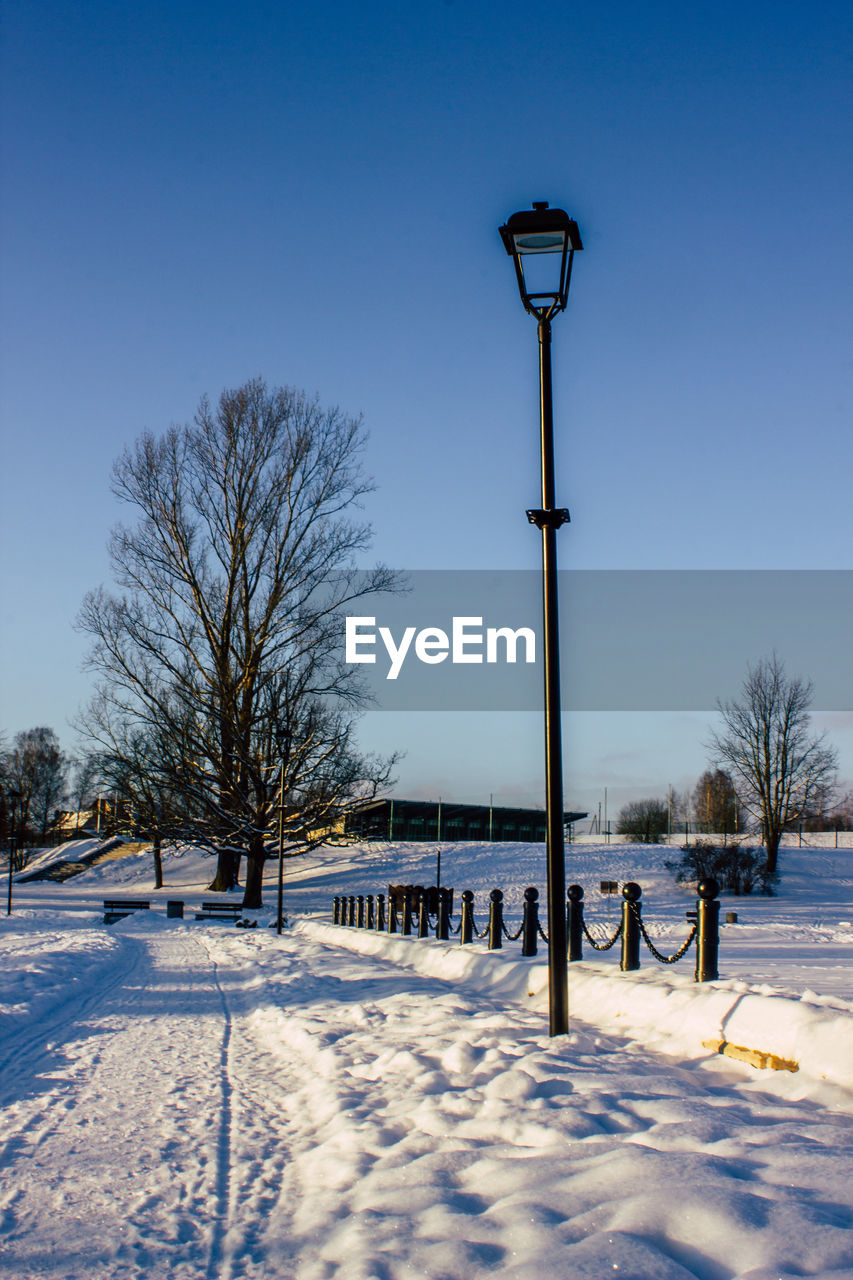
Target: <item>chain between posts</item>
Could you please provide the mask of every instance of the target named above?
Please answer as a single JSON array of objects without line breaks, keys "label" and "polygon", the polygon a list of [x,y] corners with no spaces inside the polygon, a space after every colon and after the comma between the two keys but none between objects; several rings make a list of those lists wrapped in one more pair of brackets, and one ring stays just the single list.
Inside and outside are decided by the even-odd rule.
[{"label": "chain between posts", "polygon": [[622,929],[625,926],[620,922],[619,926],[609,942],[596,942],[587,927],[587,923],[584,919],[584,936],[587,941],[594,951],[610,951],[611,946],[616,946],[622,935]]},{"label": "chain between posts", "polygon": [[668,965],[675,963],[685,955],[697,934],[698,925],[694,924],[687,938],[681,947],[672,955],[667,957],[657,950],[647,931],[636,903],[630,902],[629,908],[637,923],[643,938],[650,952],[658,962]]},{"label": "chain between posts", "polygon": [[585,921],[583,923],[583,933],[590,945],[597,951],[604,952],[610,949],[617,941],[621,937],[623,930],[623,925],[621,922],[612,938],[607,943],[601,944],[596,941],[590,932]]}]

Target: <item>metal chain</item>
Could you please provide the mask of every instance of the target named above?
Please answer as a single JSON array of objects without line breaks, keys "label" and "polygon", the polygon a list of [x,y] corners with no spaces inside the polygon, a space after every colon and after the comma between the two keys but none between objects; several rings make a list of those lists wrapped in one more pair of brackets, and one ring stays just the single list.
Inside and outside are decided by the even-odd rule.
[{"label": "metal chain", "polygon": [[542,928],[541,924],[537,924],[537,928],[539,936],[546,945],[548,945],[548,938],[543,929]]},{"label": "metal chain", "polygon": [[461,932],[462,922],[461,917],[460,920],[456,927],[452,927],[450,924],[450,920],[448,918],[448,927],[449,933],[454,934],[458,934]]},{"label": "metal chain", "polygon": [[634,903],[630,903],[632,912],[648,948],[655,959],[664,964],[673,964],[683,957],[692,943],[697,933],[697,925],[694,924],[685,942],[676,953],[668,957],[659,952],[648,935],[640,913],[638,912]]},{"label": "metal chain", "polygon": [[587,940],[594,950],[602,952],[609,950],[621,936],[623,929],[623,922],[620,922],[618,929],[610,941],[605,944],[600,944],[594,939],[587,926],[586,921],[583,921],[583,932]]},{"label": "metal chain", "polygon": [[483,930],[478,932],[475,927],[474,932],[475,936],[479,939],[486,937],[489,931],[489,923],[487,923]]},{"label": "metal chain", "polygon": [[522,923],[517,932],[511,935],[506,928],[506,924],[502,921],[502,930],[505,937],[508,941],[513,942],[520,937],[524,927]]}]

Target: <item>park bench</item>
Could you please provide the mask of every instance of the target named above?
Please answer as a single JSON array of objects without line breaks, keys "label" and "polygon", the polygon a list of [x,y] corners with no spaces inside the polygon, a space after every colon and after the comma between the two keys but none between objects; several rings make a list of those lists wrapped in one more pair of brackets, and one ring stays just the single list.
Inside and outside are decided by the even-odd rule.
[{"label": "park bench", "polygon": [[110,898],[103,900],[104,924],[111,924],[137,910],[150,910],[150,900],[123,898]]},{"label": "park bench", "polygon": [[201,911],[195,913],[195,920],[212,920],[217,919],[234,922],[242,915],[242,903],[219,901],[203,901],[201,905]]}]

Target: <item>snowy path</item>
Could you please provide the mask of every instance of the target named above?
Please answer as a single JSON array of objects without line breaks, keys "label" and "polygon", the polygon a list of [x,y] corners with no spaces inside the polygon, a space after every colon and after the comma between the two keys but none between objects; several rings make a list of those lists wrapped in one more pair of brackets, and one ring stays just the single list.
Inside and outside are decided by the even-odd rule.
[{"label": "snowy path", "polygon": [[714,1071],[666,1061],[587,1030],[574,1031],[569,1044],[547,1040],[539,1014],[502,1007],[411,971],[302,939],[136,918],[122,923],[108,935],[116,943],[82,998],[58,1003],[35,1023],[17,1023],[3,1047],[0,1277],[123,1280],[140,1276],[187,1280],[449,1280],[629,1277],[633,1280],[764,1280],[807,1276],[848,1280],[853,1271],[850,1146],[853,1120],[809,1102],[786,1102],[749,1088],[722,1062]]}]

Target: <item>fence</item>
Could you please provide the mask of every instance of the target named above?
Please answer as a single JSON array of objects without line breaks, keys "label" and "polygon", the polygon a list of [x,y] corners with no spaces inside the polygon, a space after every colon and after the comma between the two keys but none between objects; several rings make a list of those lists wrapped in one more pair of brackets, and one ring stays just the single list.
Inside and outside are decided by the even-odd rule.
[{"label": "fence", "polygon": [[[525,890],[521,925],[514,934],[508,930],[503,917],[503,891],[495,887],[489,894],[488,922],[481,930],[477,926],[472,890],[462,892],[459,920],[454,924],[452,915],[453,889],[390,885],[388,895],[336,895],[333,905],[333,921],[335,925],[424,938],[432,934],[443,942],[458,934],[461,946],[486,937],[489,950],[502,949],[504,939],[512,943],[520,939],[522,957],[536,956],[540,939],[547,944],[549,940],[539,920],[539,891],[533,886]],[[575,883],[568,888],[566,907],[569,963],[582,960],[584,938],[597,953],[607,951],[621,939],[621,971],[632,971],[640,968],[640,940],[644,941],[655,960],[666,965],[677,963],[696,941],[695,981],[710,981],[718,978],[719,922],[719,886],[712,877],[698,883],[696,909],[685,914],[691,925],[687,940],[671,955],[664,955],[653,944],[642,916],[641,887],[632,881],[623,885],[621,920],[614,934],[607,942],[596,941],[584,920],[584,889]]]},{"label": "fence", "polygon": [[[712,832],[704,830],[700,824],[690,823],[686,830],[684,825],[674,825],[670,834],[663,833],[653,842],[657,844],[679,847],[705,840],[717,845],[746,844],[754,848],[762,845],[761,832]],[[847,830],[812,832],[797,828],[783,833],[779,847],[787,849],[793,848],[853,851],[853,831]],[[635,837],[619,834],[613,829],[609,832],[583,831],[581,823],[576,823],[572,842],[579,845],[616,845],[637,843]]]}]

